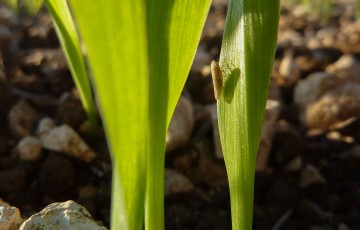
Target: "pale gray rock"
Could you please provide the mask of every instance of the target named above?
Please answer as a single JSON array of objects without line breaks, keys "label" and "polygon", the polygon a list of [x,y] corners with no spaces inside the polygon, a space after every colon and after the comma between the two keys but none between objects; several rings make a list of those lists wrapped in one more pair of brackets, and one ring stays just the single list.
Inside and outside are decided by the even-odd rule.
[{"label": "pale gray rock", "polygon": [[60,203],[54,203],[49,205],[41,211],[33,215],[28,219],[21,225],[19,230],[35,230],[39,229],[54,230],[105,230],[108,228],[98,225],[93,219],[89,212],[82,206],[70,200],[66,202]]},{"label": "pale gray rock", "polygon": [[193,129],[194,123],[194,116],[193,107],[189,100],[185,96],[181,96],[176,107],[168,129],[166,137],[166,151],[168,152],[176,149],[186,144],[190,137]]},{"label": "pale gray rock", "polygon": [[23,137],[28,136],[31,132],[34,125],[40,118],[39,113],[24,100],[20,100],[17,104],[12,107],[8,115],[9,127],[9,128],[12,133],[13,134],[18,137]]},{"label": "pale gray rock", "polygon": [[41,158],[42,154],[42,148],[41,141],[37,138],[33,136],[28,136],[21,139],[16,148],[17,153],[18,153],[21,160],[30,161],[35,161]]},{"label": "pale gray rock", "polygon": [[0,199],[0,230],[18,230],[20,225],[21,225],[22,221],[21,216],[20,218],[20,213],[18,208],[11,206],[4,202]]},{"label": "pale gray rock", "polygon": [[52,127],[53,124],[51,120],[47,119],[43,119],[40,123],[38,129],[38,134],[40,135],[40,139],[43,147],[47,149],[59,152],[62,152],[68,155],[76,158],[83,161],[87,162],[91,162],[96,156],[96,155],[77,133],[68,125],[62,125],[58,127]]},{"label": "pale gray rock", "polygon": [[183,175],[174,170],[170,169],[165,169],[165,190],[164,192],[166,196],[182,192],[187,192],[193,189],[193,185],[189,179]]}]

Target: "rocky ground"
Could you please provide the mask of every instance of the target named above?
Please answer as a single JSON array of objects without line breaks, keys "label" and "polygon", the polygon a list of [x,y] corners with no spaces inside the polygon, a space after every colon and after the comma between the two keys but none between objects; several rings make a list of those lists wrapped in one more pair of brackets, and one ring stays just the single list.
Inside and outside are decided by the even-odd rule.
[{"label": "rocky ground", "polygon": [[[329,230],[360,229],[360,25],[354,17],[354,5],[345,1],[334,4],[328,24],[322,22],[303,7],[282,8],[281,12],[277,52],[273,70],[266,115],[258,156],[255,186],[254,229],[295,229]],[[36,17],[15,17],[10,11],[0,6],[0,198],[18,208],[25,219],[51,203],[73,200],[85,207],[95,219],[109,227],[111,166],[103,129],[97,130],[95,136],[88,133],[86,117],[83,110],[49,16],[44,10]],[[191,72],[175,112],[167,137],[165,201],[166,229],[222,230],[231,228],[229,197],[225,167],[219,142],[216,123],[217,116],[209,65],[212,60],[218,60],[226,10],[226,2],[219,0],[213,3]]]}]

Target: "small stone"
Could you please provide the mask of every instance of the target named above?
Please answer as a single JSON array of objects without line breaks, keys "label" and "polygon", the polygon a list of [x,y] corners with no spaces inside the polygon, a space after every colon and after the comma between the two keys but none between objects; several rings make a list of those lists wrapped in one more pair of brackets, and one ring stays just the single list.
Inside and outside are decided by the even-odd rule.
[{"label": "small stone", "polygon": [[354,81],[358,83],[360,83],[360,78],[359,74],[360,70],[360,61],[354,56],[350,54],[348,54],[341,56],[336,62],[330,65],[326,68],[326,71],[330,73],[336,74],[340,79],[345,80],[349,80]]},{"label": "small stone", "polygon": [[26,136],[28,137],[24,137],[18,144],[16,148],[17,151],[19,155],[20,159],[27,161],[35,161],[41,158],[42,154],[42,146],[40,141],[38,138],[31,136]]},{"label": "small stone", "polygon": [[300,187],[305,188],[309,187],[311,185],[320,183],[325,184],[326,182],[325,178],[321,175],[317,168],[309,164],[302,170],[300,181],[299,183]]},{"label": "small stone", "polygon": [[304,110],[308,105],[316,101],[320,97],[321,97],[323,93],[339,84],[339,79],[333,74],[325,72],[317,72],[309,75],[306,79],[299,82],[296,86],[294,92],[294,103],[301,109],[299,110]]},{"label": "small stone", "polygon": [[351,82],[345,82],[342,84],[340,84],[335,88],[327,92],[318,100],[310,105],[306,108],[305,119],[306,123],[309,128],[322,129],[326,129],[334,125],[339,122],[342,122],[354,116],[357,116],[360,112],[360,84],[355,84]]},{"label": "small stone", "polygon": [[45,118],[41,119],[37,127],[37,132],[36,130],[37,135],[42,135],[42,134],[47,132],[53,128],[57,127],[55,125],[55,124],[54,120],[48,117],[43,117]]},{"label": "small stone", "polygon": [[287,163],[284,169],[284,170],[288,172],[292,172],[300,170],[302,166],[303,162],[302,158],[298,156],[299,157],[294,158],[294,159]]},{"label": "small stone", "polygon": [[300,77],[300,69],[293,56],[292,52],[287,52],[283,58],[279,67],[279,73],[282,78],[280,83],[279,84],[288,86],[292,86],[296,84]]},{"label": "small stone", "polygon": [[9,128],[12,133],[13,134],[18,137],[24,137],[29,135],[32,131],[34,124],[38,121],[40,117],[37,111],[33,108],[27,103],[23,100],[21,100],[14,106],[13,106],[8,115],[9,124]]},{"label": "small stone", "polygon": [[166,137],[166,152],[169,152],[181,147],[187,143],[191,135],[194,124],[193,108],[189,100],[182,96],[181,96],[176,107],[172,118],[170,123]]},{"label": "small stone", "polygon": [[268,100],[266,106],[266,108],[264,120],[261,133],[260,142],[257,155],[256,170],[261,171],[265,171],[267,168],[267,162],[269,158],[272,144],[272,140],[274,135],[276,124],[277,121],[280,113],[281,107],[279,102],[274,100]]},{"label": "small stone", "polygon": [[290,47],[299,48],[304,48],[306,44],[305,41],[305,40],[301,34],[293,30],[287,29],[285,30],[280,31],[278,39],[278,47],[286,48]]},{"label": "small stone", "polygon": [[350,23],[346,25],[341,27],[340,32],[336,34],[336,39],[334,43],[334,46],[338,49],[339,49],[344,53],[354,53],[359,54],[360,52],[360,22],[356,21],[354,23]]},{"label": "small stone", "polygon": [[68,155],[87,162],[91,162],[96,156],[96,155],[90,148],[82,139],[70,126],[66,125],[62,125],[58,127],[52,128],[50,130],[44,131],[48,128],[46,123],[52,123],[48,120],[46,120],[41,122],[38,129],[38,133],[40,133],[40,137],[43,147],[47,149],[59,152],[62,152]]},{"label": "small stone", "polygon": [[15,207],[9,205],[4,202],[1,201],[1,198],[0,201],[0,229],[3,230],[18,230],[22,222],[22,218],[21,220],[19,209]]},{"label": "small stone", "polygon": [[80,230],[84,229],[89,230],[104,230],[108,228],[98,225],[93,219],[89,212],[82,206],[70,200],[66,202],[60,203],[53,203],[49,205],[41,211],[33,215],[28,219],[21,225],[19,230],[34,230],[39,229],[56,230],[60,229],[75,230]]},{"label": "small stone", "polygon": [[165,169],[165,196],[183,192],[187,192],[193,189],[193,185],[189,179],[176,171],[171,169]]}]

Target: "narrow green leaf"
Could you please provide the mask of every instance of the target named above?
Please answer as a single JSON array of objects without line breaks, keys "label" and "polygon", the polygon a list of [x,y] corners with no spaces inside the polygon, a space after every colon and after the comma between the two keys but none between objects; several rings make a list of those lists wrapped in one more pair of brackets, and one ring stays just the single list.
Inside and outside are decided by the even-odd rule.
[{"label": "narrow green leaf", "polygon": [[222,95],[218,101],[219,123],[219,128],[224,157],[228,173],[231,201],[233,229],[248,230],[252,228],[253,195],[254,189],[254,179],[256,160],[256,156],[262,124],[266,102],[269,82],[275,51],[279,13],[279,0],[230,0],[227,16],[220,59],[220,63],[224,78],[224,82]]},{"label": "narrow green leaf", "polygon": [[68,63],[76,86],[79,91],[81,101],[90,121],[92,127],[97,126],[97,120],[95,104],[93,98],[91,87],[88,76],[86,68],[85,63],[81,50],[80,41],[71,15],[67,4],[66,0],[45,0],[45,3],[53,19],[56,31]]},{"label": "narrow green leaf", "polygon": [[146,229],[157,230],[164,229],[164,166],[165,138],[167,129],[176,105],[184,85],[192,63],[210,5],[211,0],[172,0],[168,1],[160,0],[149,0],[147,3],[147,25],[149,68],[149,88],[150,128],[151,132],[150,139],[150,152],[148,158],[145,222]]},{"label": "narrow green leaf", "polygon": [[113,163],[113,181],[112,202],[111,229],[132,230],[141,229],[143,225],[146,176],[146,162],[149,151],[149,109],[148,105],[149,91],[147,41],[145,0],[124,1],[108,0],[98,1],[76,0],[70,0],[69,3],[85,47],[93,78],[93,83],[105,128]]}]

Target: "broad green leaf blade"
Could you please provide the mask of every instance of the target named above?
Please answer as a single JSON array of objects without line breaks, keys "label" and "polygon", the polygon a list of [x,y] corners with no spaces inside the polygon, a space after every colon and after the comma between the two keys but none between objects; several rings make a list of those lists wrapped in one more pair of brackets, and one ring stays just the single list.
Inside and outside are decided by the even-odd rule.
[{"label": "broad green leaf blade", "polygon": [[68,63],[76,86],[79,91],[81,101],[90,121],[92,127],[95,127],[97,124],[97,120],[95,104],[93,98],[91,87],[88,76],[84,59],[81,51],[81,47],[79,38],[71,15],[67,4],[66,0],[45,0],[46,5],[53,19],[55,27],[57,33]]},{"label": "broad green leaf blade", "polygon": [[253,195],[254,189],[254,179],[256,160],[256,156],[265,108],[270,77],[275,51],[279,13],[279,0],[230,0],[227,16],[220,58],[220,63],[224,78],[223,92],[218,103],[219,128],[223,152],[228,174],[231,199],[232,219],[233,230],[248,230],[252,228]]},{"label": "broad green leaf blade", "polygon": [[145,0],[124,1],[108,0],[98,1],[76,0],[68,0],[69,4],[75,19],[81,37],[86,48],[86,52],[93,76],[93,83],[104,124],[113,162],[113,181],[112,202],[111,229],[129,229],[134,230],[141,229],[143,225],[146,169],[146,162],[149,150],[149,111],[148,104],[149,90],[147,45]]},{"label": "broad green leaf blade", "polygon": [[25,9],[28,13],[32,14],[36,14],[40,9],[43,3],[43,0],[22,0],[22,4],[21,4]]},{"label": "broad green leaf blade", "polygon": [[150,152],[148,158],[145,222],[146,229],[160,230],[164,228],[164,166],[165,138],[167,128],[184,85],[192,63],[210,5],[211,0],[172,0],[168,1],[158,0],[149,0],[147,3],[147,25],[149,65],[149,78],[150,82],[149,87],[150,128],[151,132],[150,138]]}]

